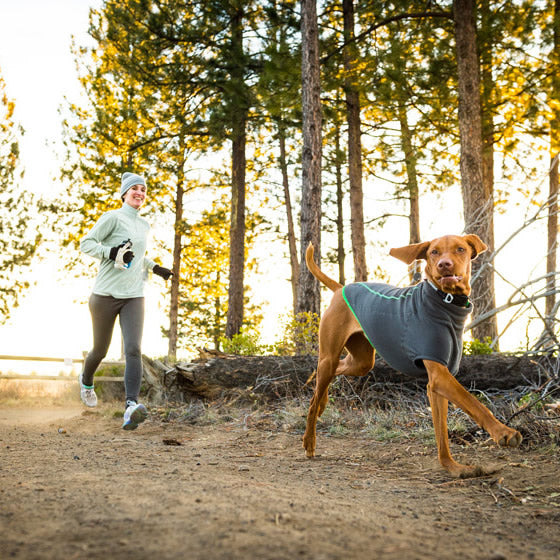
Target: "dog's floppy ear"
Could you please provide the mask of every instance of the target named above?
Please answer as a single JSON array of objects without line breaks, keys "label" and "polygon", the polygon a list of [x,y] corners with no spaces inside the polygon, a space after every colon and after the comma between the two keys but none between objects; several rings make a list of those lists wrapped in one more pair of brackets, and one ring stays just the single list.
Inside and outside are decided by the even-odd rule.
[{"label": "dog's floppy ear", "polygon": [[431,242],[421,242],[423,243],[414,244],[403,247],[397,248],[392,248],[389,252],[390,255],[406,263],[406,264],[410,264],[416,260],[421,259],[427,259],[427,255],[426,252]]},{"label": "dog's floppy ear", "polygon": [[463,239],[470,245],[473,250],[471,257],[471,260],[474,260],[480,253],[485,252],[488,248],[486,244],[475,234],[469,234],[464,236],[463,235]]}]

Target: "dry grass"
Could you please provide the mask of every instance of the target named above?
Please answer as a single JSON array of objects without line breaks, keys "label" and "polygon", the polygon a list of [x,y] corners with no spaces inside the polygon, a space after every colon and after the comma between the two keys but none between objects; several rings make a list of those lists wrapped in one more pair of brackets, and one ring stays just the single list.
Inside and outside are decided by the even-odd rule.
[{"label": "dry grass", "polygon": [[[332,388],[327,408],[318,423],[318,431],[335,436],[344,436],[350,434],[364,434],[376,441],[399,440],[412,440],[433,441],[434,435],[430,409],[424,392],[400,391],[398,385],[373,388],[368,394],[367,403],[342,382]],[[172,403],[152,408],[152,413],[159,416],[163,421],[174,421],[202,425],[216,425],[233,422],[245,428],[257,427],[262,430],[295,432],[303,434],[311,391],[304,390],[297,396],[280,399],[270,399],[250,397],[243,398],[239,395],[210,402],[205,402],[195,398],[184,403]],[[560,442],[560,415],[556,412],[537,405],[532,388],[526,388],[513,391],[475,394],[500,420],[521,431],[524,438],[523,446],[557,446]],[[477,441],[485,441],[489,436],[465,414],[460,409],[450,406],[448,418],[450,437],[455,443],[467,445]]]},{"label": "dry grass", "polygon": [[[331,388],[329,403],[318,424],[318,431],[335,436],[362,433],[377,441],[417,439],[433,440],[432,420],[425,392],[406,389],[397,384],[371,384],[366,392],[357,393],[351,381],[338,378]],[[232,422],[247,428],[256,427],[266,430],[304,433],[305,419],[312,391],[309,386],[296,391],[292,387],[290,396],[282,398],[268,398],[262,393],[258,396],[240,392],[212,402],[207,402],[197,398],[188,399],[181,403],[168,403],[151,406],[151,414],[165,422],[173,421],[201,425],[218,425]],[[560,443],[560,410],[545,406],[559,396],[558,383],[549,380],[543,387],[526,387],[508,391],[490,391],[474,393],[493,413],[497,418],[520,431],[524,438],[523,446],[547,446],[555,450]],[[0,380],[0,406],[50,407],[74,405],[79,403],[76,381]],[[450,405],[448,421],[450,436],[455,443],[466,444],[487,439],[488,435],[460,410]],[[120,409],[120,395],[113,398],[108,394],[101,397],[101,401]]]},{"label": "dry grass", "polygon": [[15,406],[38,407],[47,407],[66,406],[79,403],[79,393],[77,390],[77,384],[75,379],[71,379],[63,381],[33,379],[25,380],[0,379],[0,405],[6,407]]}]

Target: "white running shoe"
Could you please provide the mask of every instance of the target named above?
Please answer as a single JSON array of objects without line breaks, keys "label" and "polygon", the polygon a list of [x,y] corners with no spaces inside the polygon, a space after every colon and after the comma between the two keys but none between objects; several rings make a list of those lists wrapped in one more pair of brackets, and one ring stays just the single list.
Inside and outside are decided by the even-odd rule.
[{"label": "white running shoe", "polygon": [[123,423],[122,428],[125,430],[133,430],[137,428],[139,424],[140,424],[146,420],[148,413],[146,407],[142,404],[130,404],[126,409],[123,419]]},{"label": "white running shoe", "polygon": [[83,384],[82,379],[82,374],[81,372],[78,379],[80,387],[80,396],[82,401],[86,406],[91,407],[97,407],[97,397],[93,386],[87,386]]}]

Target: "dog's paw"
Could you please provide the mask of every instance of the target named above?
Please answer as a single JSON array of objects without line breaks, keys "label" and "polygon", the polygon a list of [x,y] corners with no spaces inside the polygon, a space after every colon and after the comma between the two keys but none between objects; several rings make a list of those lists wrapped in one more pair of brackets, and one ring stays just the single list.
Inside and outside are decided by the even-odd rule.
[{"label": "dog's paw", "polygon": [[497,441],[497,444],[502,447],[506,447],[517,448],[522,443],[523,438],[519,431],[508,428],[508,431],[501,436]]},{"label": "dog's paw", "polygon": [[495,464],[491,465],[487,465],[483,466],[482,465],[464,466],[465,468],[458,474],[459,478],[465,479],[468,478],[474,478],[488,475],[493,474],[497,472],[503,468],[502,466]]},{"label": "dog's paw", "polygon": [[308,458],[313,458],[315,455],[315,443],[314,441],[310,441],[309,438],[303,437],[302,442],[302,446],[304,449]]},{"label": "dog's paw", "polygon": [[443,465],[446,470],[454,477],[462,479],[473,478],[489,475],[499,471],[502,467],[499,465],[488,465],[484,466],[480,465],[464,465],[454,461],[450,464]]},{"label": "dog's paw", "polygon": [[307,459],[308,458],[312,458],[315,456],[315,452],[314,448],[309,448],[304,444],[303,443],[303,447],[305,451]]}]

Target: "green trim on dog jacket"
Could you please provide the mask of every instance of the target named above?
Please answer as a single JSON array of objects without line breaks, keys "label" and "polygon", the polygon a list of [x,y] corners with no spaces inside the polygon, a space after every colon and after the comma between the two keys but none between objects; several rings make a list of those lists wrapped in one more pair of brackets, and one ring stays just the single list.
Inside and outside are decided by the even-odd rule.
[{"label": "green trim on dog jacket", "polygon": [[356,318],[369,342],[389,365],[398,371],[414,377],[426,377],[426,371],[422,360],[429,360],[444,364],[454,376],[458,370],[462,352],[462,338],[465,322],[472,309],[472,305],[464,307],[445,302],[435,289],[426,281],[404,289],[380,283],[352,283],[343,287],[343,297]]}]

